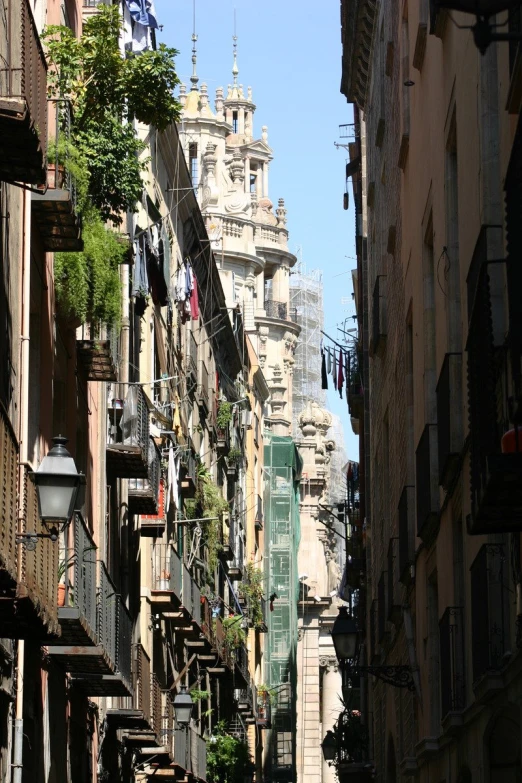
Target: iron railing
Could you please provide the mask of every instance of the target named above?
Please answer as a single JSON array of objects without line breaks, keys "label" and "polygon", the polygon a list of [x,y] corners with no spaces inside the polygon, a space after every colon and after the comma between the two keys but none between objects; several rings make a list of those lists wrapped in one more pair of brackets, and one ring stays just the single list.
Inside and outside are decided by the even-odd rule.
[{"label": "iron railing", "polygon": [[257,502],[256,511],[255,524],[262,527],[264,521],[263,512],[263,503],[261,495],[257,495]]},{"label": "iron railing", "polygon": [[439,482],[441,486],[446,486],[451,479],[453,467],[457,461],[463,442],[461,420],[461,387],[462,355],[458,353],[447,353],[444,359],[436,389],[437,407],[437,423]]},{"label": "iron railing", "polygon": [[160,686],[156,674],[153,672],[150,680],[151,696],[150,694],[151,704],[151,722],[153,730],[155,731],[158,737],[160,736],[162,727],[162,695]]},{"label": "iron railing", "polygon": [[387,334],[386,292],[386,275],[378,275],[376,279],[373,294],[372,323],[372,352],[381,355],[385,345]]},{"label": "iron railing", "polygon": [[247,682],[248,682],[249,678],[248,659],[248,653],[245,644],[241,644],[234,649],[234,655],[235,663],[237,667]]},{"label": "iron railing", "polygon": [[174,729],[174,763],[180,766],[182,769],[189,770],[190,766],[189,741],[189,732],[184,729]]},{"label": "iron railing", "polygon": [[470,431],[470,468],[472,516],[476,517],[488,480],[488,456],[499,452],[501,435],[497,405],[497,387],[499,371],[497,367],[490,281],[490,268],[493,264],[488,262],[488,242],[487,231],[483,228],[471,262],[467,280],[468,312],[468,337],[466,347],[468,358],[468,400]]},{"label": "iron railing", "polygon": [[387,602],[386,612],[386,616],[388,620],[395,623],[400,618],[401,612],[401,598],[399,592],[399,566],[398,549],[399,539],[396,537],[391,537],[389,544],[387,558],[387,594],[386,598]]},{"label": "iron railing", "polygon": [[288,306],[286,302],[281,302],[271,299],[265,299],[264,306],[266,313],[267,317],[272,318],[283,320],[288,320]]},{"label": "iron railing", "polygon": [[416,466],[416,488],[417,498],[416,502],[417,516],[417,535],[425,541],[430,539],[433,533],[433,529],[438,521],[439,503],[436,441],[437,433],[437,424],[426,424],[421,437],[415,454]]},{"label": "iron railing", "polygon": [[464,620],[464,612],[462,607],[447,607],[439,623],[441,696],[441,717],[444,718],[448,713],[463,710],[465,705]]},{"label": "iron railing", "polygon": [[184,564],[182,570],[182,603],[185,609],[199,625],[201,622],[201,596],[200,589],[187,568]]},{"label": "iron railing", "polygon": [[136,666],[135,687],[136,701],[137,709],[142,711],[146,721],[150,724],[152,715],[151,706],[151,670],[150,659],[148,655],[141,644],[138,643],[136,653]]},{"label": "iron railing", "polygon": [[98,641],[104,648],[116,672],[120,673],[127,684],[132,682],[132,621],[129,613],[117,591],[115,586],[108,573],[105,563],[99,562],[100,569],[98,595],[98,618],[97,625]]},{"label": "iron railing", "polygon": [[170,543],[155,543],[152,559],[152,590],[163,590],[172,591],[180,600],[182,593],[182,564],[181,559],[176,551]]},{"label": "iron railing", "polygon": [[[74,516],[73,527],[74,549],[71,554],[67,548],[65,554],[65,576],[66,593],[65,606],[73,605],[78,608],[82,616],[86,619],[91,630],[96,632],[96,615],[97,611],[96,598],[96,554],[97,548],[91,535],[80,513],[76,512]],[[72,587],[69,581],[69,570],[67,566],[72,559],[74,578]]]},{"label": "iron railing", "polygon": [[46,181],[44,167],[47,154],[48,112],[47,99],[47,67],[44,53],[30,6],[29,0],[7,0],[2,15],[4,29],[0,29],[0,100],[0,128],[2,133],[0,171],[3,179],[24,181],[33,184],[42,184]]},{"label": "iron railing", "polygon": [[471,594],[472,650],[473,680],[475,681],[489,671],[498,671],[505,663],[505,656],[509,649],[509,589],[508,584],[509,576],[504,545],[500,544],[483,544],[470,569],[471,579]]},{"label": "iron railing", "polygon": [[124,402],[122,422],[122,427],[123,443],[126,445],[135,445],[140,446],[143,450],[145,455],[148,455],[148,451],[150,439],[150,421],[149,410],[143,390],[138,386],[131,386]]},{"label": "iron railing", "polygon": [[186,365],[187,382],[191,387],[195,387],[197,384],[198,347],[194,335],[192,331],[187,331],[187,338]]},{"label": "iron railing", "polygon": [[206,756],[207,752],[205,739],[198,734],[192,727],[189,730],[190,758],[190,770],[195,778],[202,780],[206,780]]},{"label": "iron railing", "polygon": [[18,444],[7,414],[0,401],[0,474],[1,478],[0,487],[0,564],[10,575],[15,580],[17,573],[17,549],[16,542],[17,520],[18,484]]},{"label": "iron railing", "polygon": [[403,583],[409,583],[410,579],[410,568],[414,561],[414,539],[415,535],[414,528],[414,486],[406,485],[403,489],[399,502],[398,511],[399,543],[398,541],[398,560],[399,580]]},{"label": "iron railing", "polygon": [[207,410],[209,409],[209,374],[206,365],[203,361],[200,361],[200,376],[199,393],[201,402],[206,406]]},{"label": "iron railing", "polygon": [[160,454],[152,439],[149,439],[148,452],[148,478],[136,478],[128,480],[129,504],[129,513],[148,514],[155,514],[158,512],[159,498],[159,489],[161,473],[161,461]]}]

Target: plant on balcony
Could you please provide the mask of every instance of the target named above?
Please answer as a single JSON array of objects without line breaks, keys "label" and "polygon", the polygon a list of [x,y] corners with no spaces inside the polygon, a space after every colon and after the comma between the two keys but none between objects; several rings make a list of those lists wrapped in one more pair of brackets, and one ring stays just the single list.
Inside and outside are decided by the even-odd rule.
[{"label": "plant on balcony", "polygon": [[231,615],[223,619],[224,637],[227,648],[232,651],[240,647],[246,640],[246,633],[242,626],[243,616],[241,615]]},{"label": "plant on balcony", "polygon": [[200,701],[207,700],[211,698],[211,692],[206,690],[200,690],[196,688],[190,689],[190,695],[194,704]]},{"label": "plant on balcony", "polygon": [[227,455],[227,461],[229,465],[236,466],[242,458],[242,451],[236,447],[232,447],[229,451]]},{"label": "plant on balcony", "polygon": [[341,756],[337,758],[337,765],[342,762],[353,763],[359,763],[363,761],[367,754],[369,746],[369,735],[367,727],[363,722],[360,710],[345,709],[334,726],[333,730],[336,735],[340,734],[341,739],[340,744],[342,751]]},{"label": "plant on balcony", "polygon": [[173,95],[173,89],[179,83],[174,64],[177,51],[162,44],[156,51],[147,51],[139,55],[120,56],[120,40],[122,22],[118,5],[101,5],[99,12],[84,23],[82,36],[77,40],[73,31],[64,26],[48,26],[43,34],[49,67],[48,92],[50,98],[69,99],[73,108],[72,141],[87,159],[90,173],[89,192],[92,203],[99,211],[103,219],[121,223],[121,212],[134,211],[143,191],[141,175],[148,162],[140,158],[146,146],[138,137],[133,125],[134,119],[163,131],[179,119],[181,106]]},{"label": "plant on balcony", "polygon": [[250,561],[246,566],[246,579],[238,585],[238,591],[246,600],[249,619],[254,628],[259,628],[263,623],[262,605],[261,601],[263,597],[264,591],[263,587],[264,577],[263,572],[259,569]]},{"label": "plant on balcony", "polygon": [[200,465],[198,469],[197,485],[193,509],[193,517],[212,518],[200,523],[203,529],[203,539],[207,548],[209,572],[213,576],[218,564],[218,556],[221,548],[220,533],[223,515],[228,509],[228,503],[223,497],[219,488],[213,480],[206,466]]},{"label": "plant on balcony", "polygon": [[216,426],[218,430],[225,431],[232,419],[232,403],[222,400],[219,404],[216,417]]},{"label": "plant on balcony", "polygon": [[257,686],[258,703],[263,704],[268,702],[271,705],[275,705],[277,702],[277,693],[267,685],[263,683]]},{"label": "plant on balcony", "polygon": [[249,756],[248,745],[245,741],[233,736],[227,732],[227,724],[221,720],[217,725],[211,738],[207,745],[207,783],[244,783],[245,775],[251,764]]},{"label": "plant on balcony", "polygon": [[98,214],[91,209],[87,214],[82,234],[84,242],[84,251],[78,252],[56,253],[54,269],[55,289],[58,303],[63,314],[67,317],[78,319],[82,322],[88,321],[109,324],[118,324],[121,316],[121,287],[119,273],[119,267],[127,255],[128,247],[115,232],[107,228]]}]

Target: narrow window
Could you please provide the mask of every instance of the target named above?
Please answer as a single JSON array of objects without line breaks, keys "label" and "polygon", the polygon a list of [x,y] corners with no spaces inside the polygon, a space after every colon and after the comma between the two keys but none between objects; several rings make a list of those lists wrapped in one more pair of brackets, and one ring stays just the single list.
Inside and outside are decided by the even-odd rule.
[{"label": "narrow window", "polygon": [[257,191],[257,175],[255,174],[251,174],[250,177],[250,192],[252,193],[256,193]]},{"label": "narrow window", "polygon": [[238,113],[237,111],[233,111],[232,116],[232,132],[235,134],[239,133],[238,132]]},{"label": "narrow window", "polygon": [[191,176],[192,183],[195,190],[197,190],[199,182],[198,179],[199,175],[198,166],[198,147],[197,143],[189,143],[189,168]]}]

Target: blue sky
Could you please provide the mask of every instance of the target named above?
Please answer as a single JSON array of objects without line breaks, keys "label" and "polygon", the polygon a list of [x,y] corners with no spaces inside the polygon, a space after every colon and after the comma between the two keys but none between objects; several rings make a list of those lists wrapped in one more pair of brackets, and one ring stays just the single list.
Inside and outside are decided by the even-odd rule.
[{"label": "blue sky", "polygon": [[[340,92],[341,63],[340,13],[338,0],[230,0],[195,0],[199,83],[206,82],[212,99],[218,86],[226,87],[232,81],[234,10],[238,40],[239,83],[253,88],[253,100],[257,107],[254,122],[254,136],[260,138],[262,125],[268,125],[268,141],[275,154],[270,167],[270,196],[273,202],[283,196],[287,208],[290,249],[299,256],[309,269],[322,269],[324,286],[325,331],[338,341],[342,335],[336,329],[348,318],[346,329],[353,326],[352,284],[350,270],[356,266],[355,257],[353,198],[348,212],[343,210],[344,175],[347,152],[334,146],[339,139],[338,125],[352,122],[351,109]],[[158,21],[165,26],[158,39],[179,50],[177,64],[179,77],[190,87],[193,11],[193,0],[155,0]],[[345,399],[329,389],[329,406],[343,421],[345,445],[349,458],[358,459],[357,439],[352,433]]]}]

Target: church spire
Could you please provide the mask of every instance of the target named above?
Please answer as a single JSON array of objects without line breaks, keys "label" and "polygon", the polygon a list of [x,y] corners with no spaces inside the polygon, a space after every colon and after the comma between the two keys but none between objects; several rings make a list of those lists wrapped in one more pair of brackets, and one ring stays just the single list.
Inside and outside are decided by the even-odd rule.
[{"label": "church spire", "polygon": [[198,39],[196,32],[196,7],[195,9],[196,0],[193,0],[193,29],[192,40],[193,44],[192,51],[192,62],[193,70],[192,75],[190,79],[192,84],[191,90],[198,91],[198,86],[199,78],[197,75],[197,54],[196,43]]},{"label": "church spire", "polygon": [[233,47],[233,66],[232,70],[234,87],[237,89],[238,74],[239,72],[237,62],[237,38],[235,26],[235,10],[234,13],[234,24]]}]

